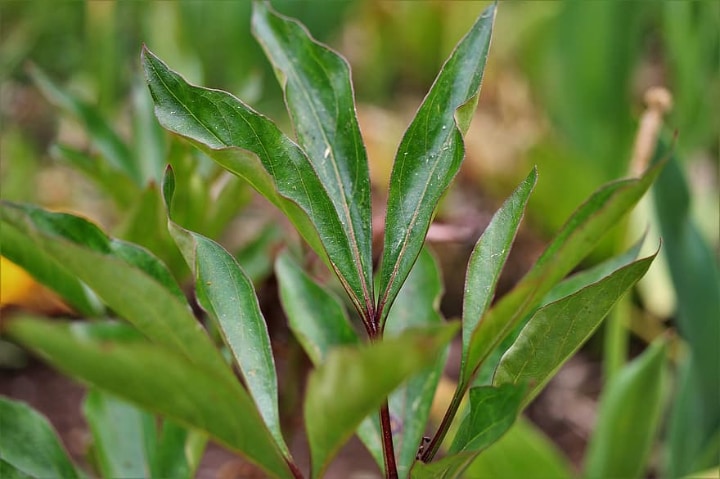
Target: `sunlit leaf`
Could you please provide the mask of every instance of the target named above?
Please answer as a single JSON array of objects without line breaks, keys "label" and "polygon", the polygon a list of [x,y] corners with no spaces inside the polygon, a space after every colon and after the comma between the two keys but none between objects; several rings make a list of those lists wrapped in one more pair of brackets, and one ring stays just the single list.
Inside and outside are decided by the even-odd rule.
[{"label": "sunlit leaf", "polygon": [[404,136],[397,152],[390,181],[385,228],[384,246],[379,279],[379,309],[383,312],[382,322],[421,249],[437,203],[457,172],[465,153],[462,136],[467,131],[478,96],[488,52],[495,15],[495,4],[482,13],[470,31],[461,41],[448,59]]},{"label": "sunlit leaf", "polygon": [[[341,56],[311,38],[305,28],[295,21],[278,15],[263,2],[255,2],[252,19],[253,31],[274,67],[279,81],[285,92],[285,98],[298,141],[327,191],[351,248],[355,269],[361,272],[362,306],[373,304],[371,207],[368,163],[357,120],[348,64]],[[356,291],[358,285],[352,284],[352,290]]]},{"label": "sunlit leaf", "polygon": [[94,332],[96,323],[67,324],[28,318],[18,318],[8,323],[8,331],[12,337],[44,358],[63,372],[153,412],[165,415],[187,426],[205,431],[222,444],[256,463],[275,476],[288,478],[292,476],[281,452],[249,395],[233,377],[190,360],[173,350],[143,341],[110,341],[97,338]]}]

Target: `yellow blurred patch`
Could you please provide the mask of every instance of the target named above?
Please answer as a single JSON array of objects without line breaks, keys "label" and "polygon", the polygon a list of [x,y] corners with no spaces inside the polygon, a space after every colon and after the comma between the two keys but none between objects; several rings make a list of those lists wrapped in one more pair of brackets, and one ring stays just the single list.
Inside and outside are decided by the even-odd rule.
[{"label": "yellow blurred patch", "polygon": [[72,311],[56,294],[35,281],[24,269],[4,257],[0,256],[0,309],[9,306],[17,306],[34,312],[45,313],[68,313]]}]

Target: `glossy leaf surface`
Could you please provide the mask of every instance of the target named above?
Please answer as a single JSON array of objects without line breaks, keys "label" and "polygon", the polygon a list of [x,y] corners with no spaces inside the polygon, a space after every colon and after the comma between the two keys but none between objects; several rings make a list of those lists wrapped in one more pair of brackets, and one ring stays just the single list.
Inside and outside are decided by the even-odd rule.
[{"label": "glossy leaf surface", "polygon": [[[265,319],[262,314],[252,282],[242,270],[235,258],[216,242],[182,227],[169,218],[168,224],[172,236],[183,255],[194,276],[198,301],[205,311],[216,321],[242,375],[245,383],[263,418],[276,439],[287,454],[287,449],[281,431],[278,404],[277,375]],[[169,211],[175,189],[175,176],[172,168],[168,167],[163,183],[163,196]]]},{"label": "glossy leaf surface", "polygon": [[[399,385],[415,373],[426,368],[434,362],[457,330],[457,324],[437,328],[405,332],[401,338],[394,338],[366,346],[338,348],[329,353],[326,360],[309,376],[304,409],[306,428],[311,451],[312,478],[321,477],[329,461],[352,435],[365,417],[378,409],[386,397]],[[342,391],[343,401],[338,400],[338,391]]]},{"label": "glossy leaf surface", "polygon": [[645,273],[654,259],[655,255],[630,263],[597,282],[589,285],[579,291],[540,308],[531,318],[521,332],[513,345],[502,358],[493,379],[493,384],[516,383],[526,382],[530,385],[524,404],[529,403],[539,392],[565,361],[576,352],[595,330],[613,306]]},{"label": "glossy leaf surface", "polygon": [[384,247],[380,270],[379,289],[380,299],[379,304],[384,317],[395,298],[421,249],[437,203],[457,172],[465,153],[462,136],[466,132],[476,105],[490,42],[495,15],[495,4],[482,13],[467,35],[459,43],[443,67],[436,80],[401,141],[393,167],[390,181],[385,228]]},{"label": "glossy leaf surface", "polygon": [[469,260],[466,278],[463,300],[462,363],[466,362],[470,341],[478,323],[489,307],[493,299],[497,283],[523,216],[528,199],[537,180],[537,169],[533,169],[529,175],[516,189],[495,214],[475,246]]},{"label": "glossy leaf surface", "polygon": [[86,220],[72,215],[48,212],[38,208],[3,202],[0,212],[3,223],[10,225],[22,233],[25,239],[34,243],[38,248],[95,291],[101,299],[119,315],[130,322],[155,343],[179,352],[190,361],[217,373],[231,377],[231,372],[192,313],[180,289],[164,266],[145,250],[134,245],[109,238],[96,226]]},{"label": "glossy leaf surface", "polygon": [[617,181],[609,184],[600,189],[578,208],[531,269],[512,291],[506,295],[483,316],[471,338],[468,353],[467,361],[461,372],[461,381],[468,381],[480,365],[523,318],[538,306],[543,297],[589,253],[607,231],[637,203],[661,170],[662,164],[651,168],[640,178]]},{"label": "glossy leaf surface", "polygon": [[148,83],[156,105],[156,116],[165,128],[189,139],[223,167],[244,178],[255,188],[284,212],[311,246],[323,257],[327,256],[353,298],[363,298],[363,274],[356,269],[353,247],[329,194],[304,152],[277,128],[273,122],[256,112],[228,93],[190,85],[145,48],[143,52],[143,63]]},{"label": "glossy leaf surface", "polygon": [[372,288],[372,245],[370,184],[367,158],[357,120],[348,64],[341,56],[311,38],[306,29],[296,21],[277,15],[263,2],[254,2],[252,24],[254,33],[274,67],[276,74],[285,94],[285,99],[298,141],[328,193],[352,250],[355,269],[361,272],[362,305],[371,305],[374,299]]},{"label": "glossy leaf surface", "polygon": [[660,423],[666,390],[666,372],[667,344],[664,339],[659,339],[649,346],[642,355],[625,366],[606,386],[601,396],[595,429],[589,443],[585,459],[584,477],[596,479],[611,477],[636,478],[644,477],[652,445],[658,430]]},{"label": "glossy leaf surface", "polygon": [[58,477],[71,479],[80,477],[52,427],[46,418],[26,404],[0,396],[0,465],[0,477]]},{"label": "glossy leaf surface", "polygon": [[63,372],[153,412],[165,415],[185,425],[205,431],[222,444],[238,452],[278,477],[292,477],[280,451],[250,397],[235,378],[190,361],[175,351],[143,341],[109,341],[98,338],[94,331],[96,325],[86,323],[64,324],[27,318],[10,321],[8,328],[10,335],[47,360]]}]

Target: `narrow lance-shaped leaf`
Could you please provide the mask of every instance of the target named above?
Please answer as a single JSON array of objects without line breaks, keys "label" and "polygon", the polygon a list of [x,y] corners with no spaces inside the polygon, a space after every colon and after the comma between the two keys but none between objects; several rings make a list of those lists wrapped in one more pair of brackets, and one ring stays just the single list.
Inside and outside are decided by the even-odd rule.
[{"label": "narrow lance-shaped leaf", "polygon": [[110,341],[94,334],[99,323],[65,324],[32,318],[19,318],[9,322],[8,331],[12,337],[43,357],[60,370],[150,411],[165,415],[185,425],[205,431],[225,446],[241,454],[264,469],[274,477],[291,478],[291,473],[285,459],[259,414],[251,398],[235,378],[192,362],[177,352],[158,345],[136,340]]},{"label": "narrow lance-shaped leaf", "polygon": [[80,477],[52,427],[46,418],[26,404],[8,399],[0,396],[0,465],[0,477],[17,478],[34,477],[59,477],[71,479]]},{"label": "narrow lance-shaped leaf", "polygon": [[654,259],[655,255],[634,262],[621,268],[597,282],[590,285],[575,293],[540,308],[528,322],[511,348],[505,353],[498,366],[493,381],[495,385],[510,383],[526,382],[530,385],[524,404],[528,404],[540,391],[566,360],[574,354],[596,329],[613,306],[645,273]]},{"label": "narrow lance-shaped leaf", "polygon": [[537,170],[535,167],[528,176],[517,188],[494,215],[487,227],[476,244],[470,257],[467,271],[463,301],[463,312],[462,351],[461,364],[465,365],[471,338],[481,318],[489,307],[493,299],[498,280],[509,253],[524,213],[527,202],[537,179]]},{"label": "narrow lance-shaped leaf", "polygon": [[170,212],[175,186],[175,178],[172,168],[168,166],[163,183],[163,195],[168,211],[168,225],[172,235],[193,273],[199,302],[217,323],[240,371],[247,387],[269,429],[285,454],[289,457],[289,452],[283,438],[280,423],[278,404],[277,377],[266,323],[261,311],[251,280],[246,276],[234,258],[222,246],[203,236],[185,229],[171,220]]},{"label": "narrow lance-shaped leaf", "polygon": [[[313,478],[322,477],[329,461],[352,435],[365,417],[379,408],[383,401],[396,387],[413,374],[427,367],[433,363],[457,330],[457,323],[438,328],[410,331],[406,331],[401,338],[393,338],[369,345],[353,348],[346,347],[331,351],[326,360],[309,376],[304,411],[306,428],[310,446]],[[337,394],[341,390],[344,400],[338,400]]]},{"label": "narrow lance-shaped leaf", "polygon": [[666,372],[667,342],[663,337],[651,344],[642,355],[624,367],[611,381],[604,390],[600,402],[596,425],[588,447],[583,476],[588,479],[613,477],[634,478],[644,477],[644,473],[661,418],[666,391]]},{"label": "narrow lance-shaped leaf", "polygon": [[352,253],[353,248],[326,189],[304,152],[278,129],[273,122],[251,109],[229,93],[190,85],[179,75],[171,70],[148,50],[143,49],[143,63],[149,87],[156,105],[156,116],[165,128],[190,140],[226,169],[244,178],[255,188],[284,212],[315,251],[323,257],[329,258],[331,267],[336,271],[359,309],[364,298],[362,272],[358,270]]},{"label": "narrow lance-shaped leaf", "polygon": [[437,203],[457,172],[465,153],[462,136],[466,132],[476,105],[490,42],[496,7],[492,5],[482,13],[470,31],[461,41],[443,67],[435,82],[401,141],[393,167],[390,181],[385,228],[385,236],[379,283],[380,299],[377,307],[382,313],[382,322],[421,249]]},{"label": "narrow lance-shaped leaf", "polygon": [[40,249],[95,291],[101,299],[121,317],[127,320],[154,342],[180,353],[190,361],[217,373],[232,376],[231,372],[198,321],[194,317],[180,289],[164,266],[145,250],[134,245],[108,238],[98,227],[86,220],[69,214],[53,213],[34,207],[4,202],[0,211],[0,218],[4,224],[9,224]]},{"label": "narrow lance-shaped leaf", "polygon": [[522,319],[536,307],[547,293],[587,255],[609,229],[632,208],[648,189],[662,168],[662,163],[651,168],[640,178],[622,180],[607,184],[592,195],[570,218],[536,263],[516,287],[485,314],[472,335],[469,346],[467,360],[461,372],[461,382],[467,382],[481,364]]},{"label": "narrow lance-shaped leaf", "polygon": [[366,154],[357,119],[348,63],[341,56],[314,40],[298,22],[281,16],[272,11],[265,2],[254,2],[252,22],[253,32],[273,65],[284,92],[289,113],[294,125],[298,141],[327,191],[349,241],[356,269],[361,272],[361,285],[352,285],[352,291],[362,288],[364,305],[372,305],[374,300],[372,285],[372,247],[370,181]]}]

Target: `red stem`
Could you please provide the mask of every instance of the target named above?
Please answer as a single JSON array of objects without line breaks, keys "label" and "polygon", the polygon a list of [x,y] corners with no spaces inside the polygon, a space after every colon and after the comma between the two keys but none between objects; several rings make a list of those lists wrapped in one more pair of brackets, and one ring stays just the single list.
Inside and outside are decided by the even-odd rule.
[{"label": "red stem", "polygon": [[397,479],[398,475],[395,457],[389,409],[388,402],[386,399],[380,410],[380,417],[382,433],[384,459],[386,475],[386,479]]}]

